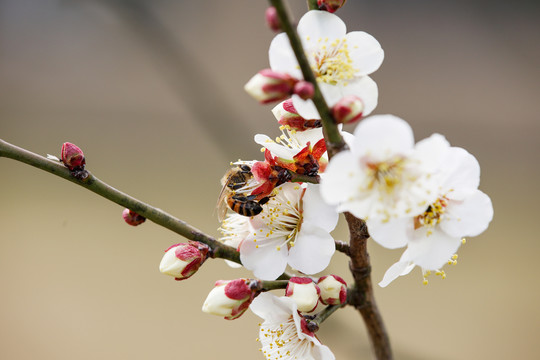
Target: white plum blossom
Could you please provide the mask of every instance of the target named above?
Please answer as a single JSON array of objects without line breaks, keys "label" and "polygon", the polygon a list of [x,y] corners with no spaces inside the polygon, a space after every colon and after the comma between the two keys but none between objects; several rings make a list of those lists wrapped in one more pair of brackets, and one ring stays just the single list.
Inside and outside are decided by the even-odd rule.
[{"label": "white plum blossom", "polygon": [[[309,144],[312,147],[320,141],[324,139],[323,135],[322,128],[316,128],[304,131],[298,131],[286,126],[280,126],[281,133],[283,134],[274,140],[263,134],[256,134],[253,140],[258,144],[269,150],[273,156],[276,156],[282,160],[287,161],[293,161],[294,156],[296,155]],[[323,155],[326,159],[327,159],[327,155]]]},{"label": "white plum blossom", "polygon": [[490,198],[478,189],[480,177],[480,167],[475,157],[462,148],[450,147],[441,159],[440,184],[436,199],[420,213],[397,221],[390,221],[386,223],[368,220],[367,224],[371,235],[374,240],[389,247],[395,247],[405,241],[407,248],[399,261],[388,269],[380,285],[384,287],[399,276],[408,274],[416,265],[421,267],[425,278],[433,271],[445,278],[445,273],[441,269],[445,263],[455,264],[457,256],[456,252],[465,236],[476,236],[486,230],[493,217],[493,208]]},{"label": "white plum blossom", "polygon": [[405,121],[392,115],[375,115],[360,122],[354,133],[354,139],[350,144],[350,150],[343,151],[334,156],[329,163],[321,180],[321,194],[328,203],[338,205],[338,212],[347,211],[361,219],[377,219],[384,221],[420,213],[431,203],[436,200],[438,183],[436,179],[437,164],[440,157],[449,146],[443,136],[436,134],[419,142],[415,145],[412,129]]},{"label": "white plum blossom", "polygon": [[259,337],[262,347],[261,351],[267,360],[287,360],[291,359],[314,360],[334,360],[335,357],[329,348],[321,343],[317,338],[314,333],[308,330],[306,321],[298,312],[296,303],[293,299],[286,297],[277,297],[269,293],[262,293],[250,304],[250,310],[265,321],[260,325]]},{"label": "white plum blossom", "polygon": [[[223,235],[217,239],[226,245],[233,247],[238,249],[242,241],[253,231],[250,225],[249,218],[234,212],[227,214],[226,218],[222,222],[220,228],[218,229],[221,233]],[[240,268],[241,265],[231,261],[225,260],[228,265],[233,268]]]},{"label": "white plum blossom", "polygon": [[[346,25],[338,16],[324,11],[313,10],[306,13],[299,21],[297,31],[324,98],[330,107],[334,105],[343,97],[349,95],[358,96],[364,103],[364,115],[370,114],[377,105],[378,91],[376,83],[368,75],[379,69],[384,57],[384,52],[378,42],[373,36],[361,31],[346,32]],[[302,78],[302,74],[288,39],[285,33],[281,33],[274,38],[269,48],[269,59],[272,70],[279,72],[287,73],[296,78]],[[300,115],[307,119],[321,119],[311,100],[303,100],[297,95],[293,95],[293,102]]]},{"label": "white plum blossom", "polygon": [[338,215],[334,208],[326,204],[320,196],[318,184],[306,184],[302,186],[292,183],[286,183],[275,189],[275,194],[263,208],[262,213],[250,219],[253,232],[240,244],[240,255],[242,264],[259,278],[265,280],[274,280],[284,272],[288,263],[293,268],[305,274],[314,274],[323,270],[327,267],[335,250],[335,242],[330,233],[336,226],[338,219]]}]

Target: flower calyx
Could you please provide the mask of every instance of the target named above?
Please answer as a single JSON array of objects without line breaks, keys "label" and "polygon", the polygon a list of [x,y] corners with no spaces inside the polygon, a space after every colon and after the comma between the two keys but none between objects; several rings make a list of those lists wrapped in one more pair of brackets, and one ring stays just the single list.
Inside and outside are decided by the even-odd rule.
[{"label": "flower calyx", "polygon": [[317,3],[319,7],[319,10],[327,11],[328,12],[333,13],[343,6],[346,2],[346,0],[318,0]]},{"label": "flower calyx", "polygon": [[315,128],[323,127],[320,119],[305,119],[299,115],[293,104],[292,99],[288,99],[279,104],[272,109],[274,115],[278,121],[282,126],[288,127],[292,130],[303,131]]},{"label": "flower calyx", "polygon": [[123,218],[126,223],[132,226],[137,226],[145,222],[146,218],[139,214],[127,208],[123,210],[122,215]]}]

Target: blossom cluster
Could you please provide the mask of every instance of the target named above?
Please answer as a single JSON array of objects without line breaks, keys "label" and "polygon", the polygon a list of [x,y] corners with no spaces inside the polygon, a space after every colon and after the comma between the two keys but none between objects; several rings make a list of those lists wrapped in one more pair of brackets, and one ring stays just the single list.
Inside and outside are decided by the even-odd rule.
[{"label": "blossom cluster", "polygon": [[[280,102],[271,109],[281,134],[275,138],[262,134],[255,135],[254,140],[261,148],[264,160],[237,160],[221,181],[222,189],[218,202],[221,242],[237,249],[242,266],[253,273],[255,279],[219,280],[208,296],[202,310],[231,320],[237,318],[249,308],[264,320],[259,329],[263,354],[269,359],[335,359],[330,349],[319,341],[309,321],[329,307],[347,304],[347,284],[337,275],[315,276],[327,268],[336,250],[336,242],[331,234],[338,223],[339,213],[347,212],[365,221],[371,238],[380,245],[390,249],[405,248],[400,260],[388,269],[379,285],[384,287],[400,276],[408,274],[416,266],[421,268],[425,284],[431,271],[445,277],[443,265],[457,263],[457,251],[465,237],[479,235],[487,228],[494,214],[490,198],[479,189],[480,169],[475,157],[462,148],[452,147],[443,135],[436,134],[415,143],[412,129],[406,121],[394,115],[369,115],[375,110],[378,100],[378,86],[370,76],[380,67],[384,58],[384,50],[373,36],[361,31],[347,32],[345,23],[334,13],[345,1],[319,1],[320,10],[309,11],[298,21],[297,32],[321,93],[336,124],[359,122],[353,134],[345,132],[338,124],[339,133],[346,144],[345,149],[330,158],[327,151],[322,119],[314,102],[315,84],[305,80],[287,34],[281,32],[272,40],[269,50],[270,68],[261,70],[244,86],[247,92],[262,104]],[[176,245],[169,249],[159,269],[180,281],[192,276],[208,257],[208,248],[189,243]],[[285,275],[288,280],[282,298],[265,291],[276,289],[267,284]],[[274,8],[265,13],[272,30],[280,29]]]}]

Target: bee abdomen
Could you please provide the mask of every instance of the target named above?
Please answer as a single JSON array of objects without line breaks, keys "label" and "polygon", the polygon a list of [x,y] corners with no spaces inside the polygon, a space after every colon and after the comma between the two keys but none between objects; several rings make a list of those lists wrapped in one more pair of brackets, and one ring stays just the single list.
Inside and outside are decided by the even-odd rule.
[{"label": "bee abdomen", "polygon": [[244,196],[235,195],[227,198],[227,203],[230,209],[241,215],[250,217],[255,216],[262,212],[263,208],[257,201],[252,200],[248,200],[248,198]]}]

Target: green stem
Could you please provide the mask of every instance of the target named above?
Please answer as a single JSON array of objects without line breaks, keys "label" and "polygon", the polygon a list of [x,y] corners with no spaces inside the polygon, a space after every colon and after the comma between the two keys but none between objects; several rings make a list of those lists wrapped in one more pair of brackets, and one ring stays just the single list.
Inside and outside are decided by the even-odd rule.
[{"label": "green stem", "polygon": [[279,289],[284,289],[286,288],[288,284],[288,280],[280,280],[268,281],[260,280],[259,283],[261,285],[259,285],[262,291],[267,291]]},{"label": "green stem", "polygon": [[341,308],[342,308],[342,305],[332,305],[328,306],[314,317],[313,319],[308,319],[308,329],[313,332],[316,332],[319,328],[320,324],[326,320],[329,317],[336,311]]},{"label": "green stem", "polygon": [[317,174],[317,176],[311,176],[298,174],[292,171],[289,171],[289,172],[291,176],[291,182],[302,182],[309,183],[318,184],[320,180],[320,178]]},{"label": "green stem", "polygon": [[307,0],[307,5],[309,10],[318,10],[319,8],[318,3],[317,5],[317,0]]},{"label": "green stem", "polygon": [[331,157],[346,147],[346,145],[332,116],[329,108],[323,96],[305,53],[300,39],[296,31],[293,27],[287,10],[282,0],[269,0],[272,6],[276,8],[277,12],[282,28],[287,35],[305,80],[313,84],[314,88],[314,95],[312,100],[317,110],[320,115],[326,142],[329,157]]},{"label": "green stem", "polygon": [[234,248],[223,244],[215,239],[183,221],[174,217],[160,209],[156,208],[120,191],[100,180],[89,172],[87,176],[80,180],[72,175],[68,169],[62,164],[8,143],[0,139],[0,157],[4,157],[19,161],[53,174],[79,185],[107,199],[131,210],[143,216],[149,220],[170,230],[190,240],[201,242],[209,246],[212,250],[212,257],[226,259],[237,263],[241,263],[238,251]]}]

